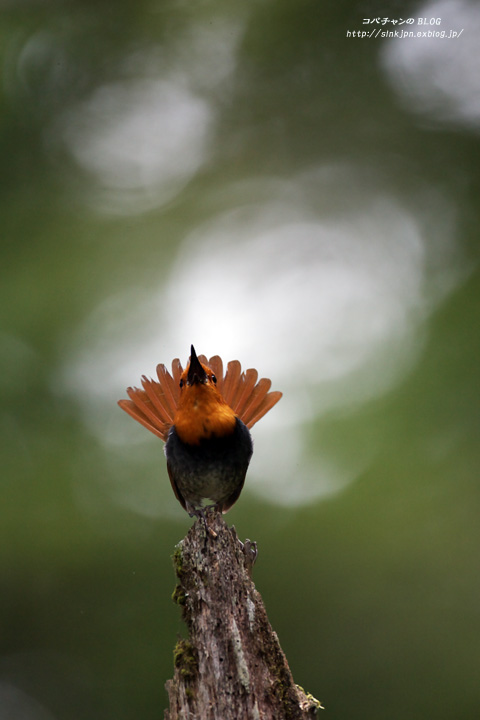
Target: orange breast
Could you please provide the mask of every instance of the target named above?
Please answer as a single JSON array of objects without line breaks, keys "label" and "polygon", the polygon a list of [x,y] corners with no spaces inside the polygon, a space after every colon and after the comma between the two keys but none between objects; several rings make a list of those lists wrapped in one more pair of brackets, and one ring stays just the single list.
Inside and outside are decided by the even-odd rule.
[{"label": "orange breast", "polygon": [[174,418],[174,423],[178,436],[183,442],[193,445],[199,444],[202,439],[211,437],[213,435],[220,437],[231,434],[234,430],[236,421],[236,416],[233,410],[225,402],[218,391],[214,388],[203,385],[194,385],[190,387],[185,387],[182,393],[177,411]]}]

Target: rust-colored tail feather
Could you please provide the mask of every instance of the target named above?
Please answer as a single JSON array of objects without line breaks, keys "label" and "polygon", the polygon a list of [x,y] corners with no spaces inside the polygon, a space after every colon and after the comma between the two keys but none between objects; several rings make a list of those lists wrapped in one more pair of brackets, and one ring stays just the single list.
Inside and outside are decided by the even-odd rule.
[{"label": "rust-colored tail feather", "polygon": [[266,394],[255,410],[248,418],[247,415],[243,421],[249,429],[257,422],[281,399],[282,395],[281,391],[273,391]]},{"label": "rust-colored tail feather", "polygon": [[179,385],[181,376],[183,372],[183,368],[181,363],[179,359],[175,358],[172,362],[172,373],[174,382],[175,390],[177,401],[180,393],[180,389]]},{"label": "rust-colored tail feather", "polygon": [[180,390],[179,385],[179,381],[175,384],[174,379],[163,364],[159,364],[156,369],[160,387],[163,395],[162,400],[163,405],[168,412],[172,422],[178,402]]},{"label": "rust-colored tail feather", "polygon": [[[130,399],[123,399],[118,402],[119,406],[147,429],[165,441],[173,422],[180,395],[180,377],[183,371],[179,358],[172,360],[172,375],[162,363],[157,366],[158,382],[142,376],[142,389],[128,387],[127,392]],[[282,398],[282,393],[278,391],[269,392],[272,382],[266,378],[258,380],[258,372],[251,367],[242,373],[240,361],[234,360],[229,362],[224,376],[223,369],[223,360],[217,355],[208,360],[204,355],[197,356],[201,363],[209,366],[217,378],[217,386],[225,401],[249,429],[268,412]]]},{"label": "rust-colored tail feather", "polygon": [[234,408],[237,415],[239,416],[247,405],[250,397],[256,385],[258,377],[258,373],[256,369],[250,368],[246,372],[242,373],[239,384],[239,390],[236,396]]},{"label": "rust-colored tail feather", "polygon": [[245,418],[244,422],[248,427],[248,423],[251,422],[261,405],[264,401],[268,394],[268,392],[271,386],[271,381],[266,378],[262,378],[255,387],[247,400],[245,407],[242,409],[242,413]]},{"label": "rust-colored tail feather", "polygon": [[146,428],[159,437],[165,440],[169,429],[165,432],[165,425],[151,411],[149,407],[150,402],[144,392],[136,388],[128,388],[127,392],[133,400],[122,399],[118,403],[122,409]]},{"label": "rust-colored tail feather", "polygon": [[217,387],[222,395],[223,396],[224,375],[223,370],[223,362],[221,358],[217,355],[209,359],[208,364],[213,371],[217,379]]},{"label": "rust-colored tail feather", "polygon": [[[142,386],[152,405],[151,410],[163,424],[172,424],[174,411],[168,402],[168,399],[164,391],[165,390],[165,386],[143,376],[142,379]],[[135,398],[132,399],[135,403]]]},{"label": "rust-colored tail feather", "polygon": [[233,360],[228,363],[227,367],[227,371],[224,378],[222,395],[225,401],[229,405],[233,408],[233,402],[240,378],[241,372],[241,363],[237,360]]}]

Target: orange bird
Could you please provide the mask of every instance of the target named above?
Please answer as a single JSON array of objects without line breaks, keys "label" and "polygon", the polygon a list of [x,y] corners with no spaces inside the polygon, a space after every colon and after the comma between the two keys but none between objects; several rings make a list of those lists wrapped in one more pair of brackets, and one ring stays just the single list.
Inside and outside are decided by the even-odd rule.
[{"label": "orange bird", "polygon": [[224,376],[222,359],[216,355],[208,361],[204,355],[197,356],[192,344],[190,358],[185,371],[177,358],[172,361],[172,375],[162,363],[157,366],[158,382],[142,376],[143,389],[127,388],[128,399],[119,400],[119,406],[149,430],[166,442],[165,451],[169,476],[174,493],[184,509],[191,515],[204,518],[203,500],[211,500],[219,511],[225,513],[233,506],[241,492],[253,450],[253,444],[249,429],[281,399],[282,392],[269,392],[272,382],[266,378],[258,379],[258,371],[251,368],[242,373],[240,363],[236,360],[229,362]]}]

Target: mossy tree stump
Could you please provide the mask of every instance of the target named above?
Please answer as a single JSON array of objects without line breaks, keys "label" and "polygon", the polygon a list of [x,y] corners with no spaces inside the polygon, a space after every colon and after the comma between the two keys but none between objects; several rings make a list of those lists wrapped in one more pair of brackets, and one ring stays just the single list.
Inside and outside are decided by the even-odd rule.
[{"label": "mossy tree stump", "polygon": [[251,569],[255,553],[248,540],[244,545],[239,541],[234,528],[229,529],[219,512],[209,511],[207,515],[208,533],[202,521],[195,523],[173,556],[178,582],[172,597],[181,607],[190,637],[178,641],[174,654],[175,676],[167,682],[170,708],[165,711],[165,720],[298,720],[313,717],[322,705],[294,683],[286,658],[268,620],[263,602],[251,579]]}]

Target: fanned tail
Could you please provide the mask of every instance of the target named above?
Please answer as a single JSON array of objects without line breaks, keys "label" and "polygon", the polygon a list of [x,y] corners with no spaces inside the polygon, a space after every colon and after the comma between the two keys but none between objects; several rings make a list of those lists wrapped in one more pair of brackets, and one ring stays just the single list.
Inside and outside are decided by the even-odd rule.
[{"label": "fanned tail", "polygon": [[[130,399],[122,399],[118,403],[121,408],[151,432],[166,442],[169,430],[173,424],[180,397],[180,380],[183,370],[181,361],[177,358],[172,361],[172,374],[161,363],[156,367],[158,381],[142,377],[142,389],[128,387],[127,392]],[[225,373],[222,359],[218,355],[208,359],[200,354],[199,361],[211,368],[216,377],[218,389],[226,402],[249,429],[268,412],[282,398],[282,393],[278,391],[269,392],[272,382],[266,378],[258,379],[258,371],[252,368],[242,372],[240,363],[237,359],[229,362]]]}]

